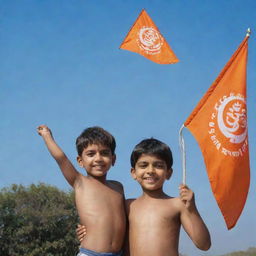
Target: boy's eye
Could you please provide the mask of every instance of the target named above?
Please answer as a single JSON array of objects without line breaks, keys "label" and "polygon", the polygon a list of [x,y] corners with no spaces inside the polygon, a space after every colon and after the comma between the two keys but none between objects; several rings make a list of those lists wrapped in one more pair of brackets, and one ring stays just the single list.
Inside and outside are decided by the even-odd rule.
[{"label": "boy's eye", "polygon": [[146,163],[145,163],[138,164],[138,167],[141,168],[146,168],[147,166],[147,164]]},{"label": "boy's eye", "polygon": [[111,154],[109,150],[105,150],[101,152],[101,155],[104,156],[109,156]]},{"label": "boy's eye", "polygon": [[166,166],[162,163],[155,163],[154,166],[159,169],[162,169]]},{"label": "boy's eye", "polygon": [[86,152],[86,156],[91,157],[95,155],[95,152],[91,151],[87,151],[89,152]]}]

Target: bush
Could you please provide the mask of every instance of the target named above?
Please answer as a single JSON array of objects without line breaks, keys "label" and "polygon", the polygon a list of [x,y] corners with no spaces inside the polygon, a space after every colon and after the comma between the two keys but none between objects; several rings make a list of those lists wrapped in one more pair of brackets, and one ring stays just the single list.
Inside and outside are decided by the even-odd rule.
[{"label": "bush", "polygon": [[5,256],[62,256],[75,255],[78,250],[78,242],[76,238],[75,230],[78,219],[74,203],[74,194],[70,192],[64,192],[55,187],[43,184],[35,185],[32,184],[27,188],[21,185],[12,185],[11,187],[0,190],[0,255]]}]

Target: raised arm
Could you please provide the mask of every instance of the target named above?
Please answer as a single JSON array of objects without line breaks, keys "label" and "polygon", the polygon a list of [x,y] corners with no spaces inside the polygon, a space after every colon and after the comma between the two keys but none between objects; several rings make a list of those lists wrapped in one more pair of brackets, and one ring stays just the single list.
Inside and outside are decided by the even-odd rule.
[{"label": "raised arm", "polygon": [[62,150],[61,149],[54,140],[51,131],[48,127],[44,125],[40,125],[37,129],[39,135],[41,135],[44,140],[47,147],[49,151],[59,166],[64,176],[68,182],[72,187],[74,187],[76,179],[79,177],[80,173],[75,169],[73,165]]},{"label": "raised arm", "polygon": [[193,242],[199,249],[203,250],[207,250],[210,248],[211,244],[211,240],[209,232],[196,207],[193,191],[189,189],[186,185],[181,185],[179,189],[180,189],[181,209],[181,222],[183,227]]}]

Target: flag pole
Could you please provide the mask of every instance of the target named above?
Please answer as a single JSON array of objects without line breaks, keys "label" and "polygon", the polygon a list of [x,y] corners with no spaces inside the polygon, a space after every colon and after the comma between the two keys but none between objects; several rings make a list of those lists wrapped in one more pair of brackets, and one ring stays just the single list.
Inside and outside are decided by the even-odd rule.
[{"label": "flag pole", "polygon": [[182,182],[185,186],[186,184],[186,159],[185,144],[182,132],[183,128],[185,127],[183,123],[179,131],[179,143],[181,152],[182,162],[182,173],[183,173],[182,178]]},{"label": "flag pole", "polygon": [[249,37],[250,37],[251,33],[251,29],[249,27],[247,30],[246,36]]}]

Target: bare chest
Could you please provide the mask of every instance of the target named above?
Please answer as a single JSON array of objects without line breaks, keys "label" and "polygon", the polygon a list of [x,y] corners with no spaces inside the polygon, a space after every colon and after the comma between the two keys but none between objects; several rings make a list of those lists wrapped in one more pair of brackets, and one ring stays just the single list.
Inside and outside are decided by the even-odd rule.
[{"label": "bare chest", "polygon": [[180,226],[179,213],[171,203],[163,201],[155,203],[139,202],[130,207],[129,218],[130,226],[131,226],[137,229],[159,229],[177,226]]},{"label": "bare chest", "polygon": [[111,212],[115,210],[120,214],[120,211],[124,211],[124,202],[122,193],[119,192],[113,188],[103,184],[85,179],[80,186],[75,189],[75,194],[76,204],[78,211],[79,215],[86,216],[93,216],[100,215],[102,216],[111,214]]}]

